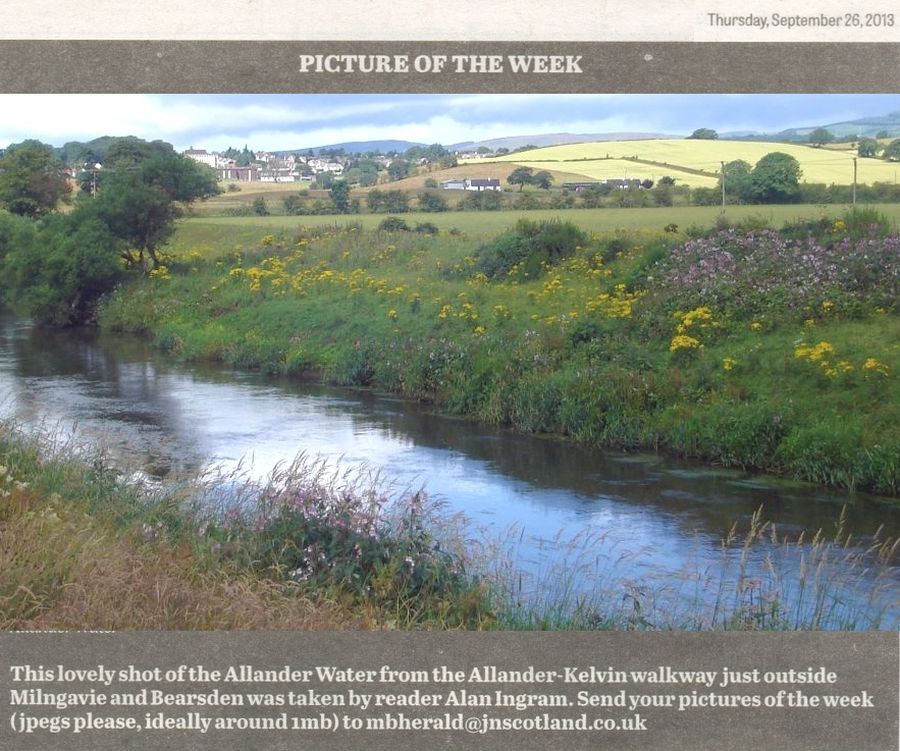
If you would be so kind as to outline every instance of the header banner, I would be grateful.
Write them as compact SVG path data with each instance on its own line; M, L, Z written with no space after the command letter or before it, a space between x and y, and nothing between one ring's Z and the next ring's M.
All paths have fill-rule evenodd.
M454 93L484 92L505 93L762 93L787 92L873 93L890 91L900 79L900 43L834 44L607 42L414 42L204 41L26 41L0 40L0 91L8 93Z

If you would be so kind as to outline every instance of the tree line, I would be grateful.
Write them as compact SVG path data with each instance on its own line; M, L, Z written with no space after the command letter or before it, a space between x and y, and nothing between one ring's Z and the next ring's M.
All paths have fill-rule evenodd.
M32 139L10 146L0 158L0 209L0 260L0 302L42 321L63 326L90 321L100 297L132 274L149 273L163 265L160 249L173 233L175 222L189 203L218 193L214 171L175 152L170 144L130 137L113 140L107 152L102 172L92 176L90 191L73 193L72 185L53 147Z

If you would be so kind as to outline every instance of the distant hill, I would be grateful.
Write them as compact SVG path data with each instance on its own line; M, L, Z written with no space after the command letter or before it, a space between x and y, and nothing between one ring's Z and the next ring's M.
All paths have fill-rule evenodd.
M294 149L280 150L273 153L281 155L296 153L304 154L310 152L317 155L324 151L342 149L347 154L362 154L370 152L378 152L385 154L392 152L402 153L414 146L427 146L428 144L398 140L375 140L371 141L359 141L338 143L313 147L307 147Z
M465 151L473 151L481 147L485 147L495 151L501 148L505 148L511 151L529 145L541 147L598 141L638 140L671 137L663 134L653 133L620 132L614 133L579 134L561 133L522 135L498 138L479 141L468 141L445 146L450 152Z
M806 140L811 132L819 127L826 129L837 138L843 138L855 136L872 137L883 131L891 137L900 137L900 111L881 116L867 117L849 121L798 128L787 129L776 134L776 138L788 140Z

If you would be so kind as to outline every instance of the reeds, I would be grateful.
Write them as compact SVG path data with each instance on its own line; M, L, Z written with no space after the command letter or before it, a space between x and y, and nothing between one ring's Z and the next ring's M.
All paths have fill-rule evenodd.
M0 629L334 629L355 628L793 630L869 630L899 627L897 541L882 538L881 530L865 540L850 536L844 515L829 534L782 536L759 509L742 527L735 525L724 535L717 553L710 557L708 540L697 540L697 557L674 570L665 567L654 540L638 545L595 528L570 537L562 530L551 540L526 542L523 530L511 530L502 542L480 533L466 539L467 525L420 489L394 487L373 470L336 466L304 456L277 468L261 483L240 472L182 479L159 485L128 478L75 444L48 436L27 436L8 424L0 424Z

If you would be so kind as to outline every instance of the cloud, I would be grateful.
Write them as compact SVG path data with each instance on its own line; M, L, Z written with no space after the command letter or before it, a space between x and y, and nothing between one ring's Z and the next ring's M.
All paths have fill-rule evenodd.
M378 94L248 95L49 95L0 95L0 146L32 137L58 146L70 140L88 140L104 135L133 135L150 140L163 139L181 150L190 146L217 150L247 144L254 148L272 150L310 147L340 142L391 139L448 144L510 136L557 132L596 133L625 131L686 134L701 126L724 132L735 130L761 130L773 132L786 128L823 124L900 110L898 95L782 95L588 94L554 95L513 94L499 95Z

